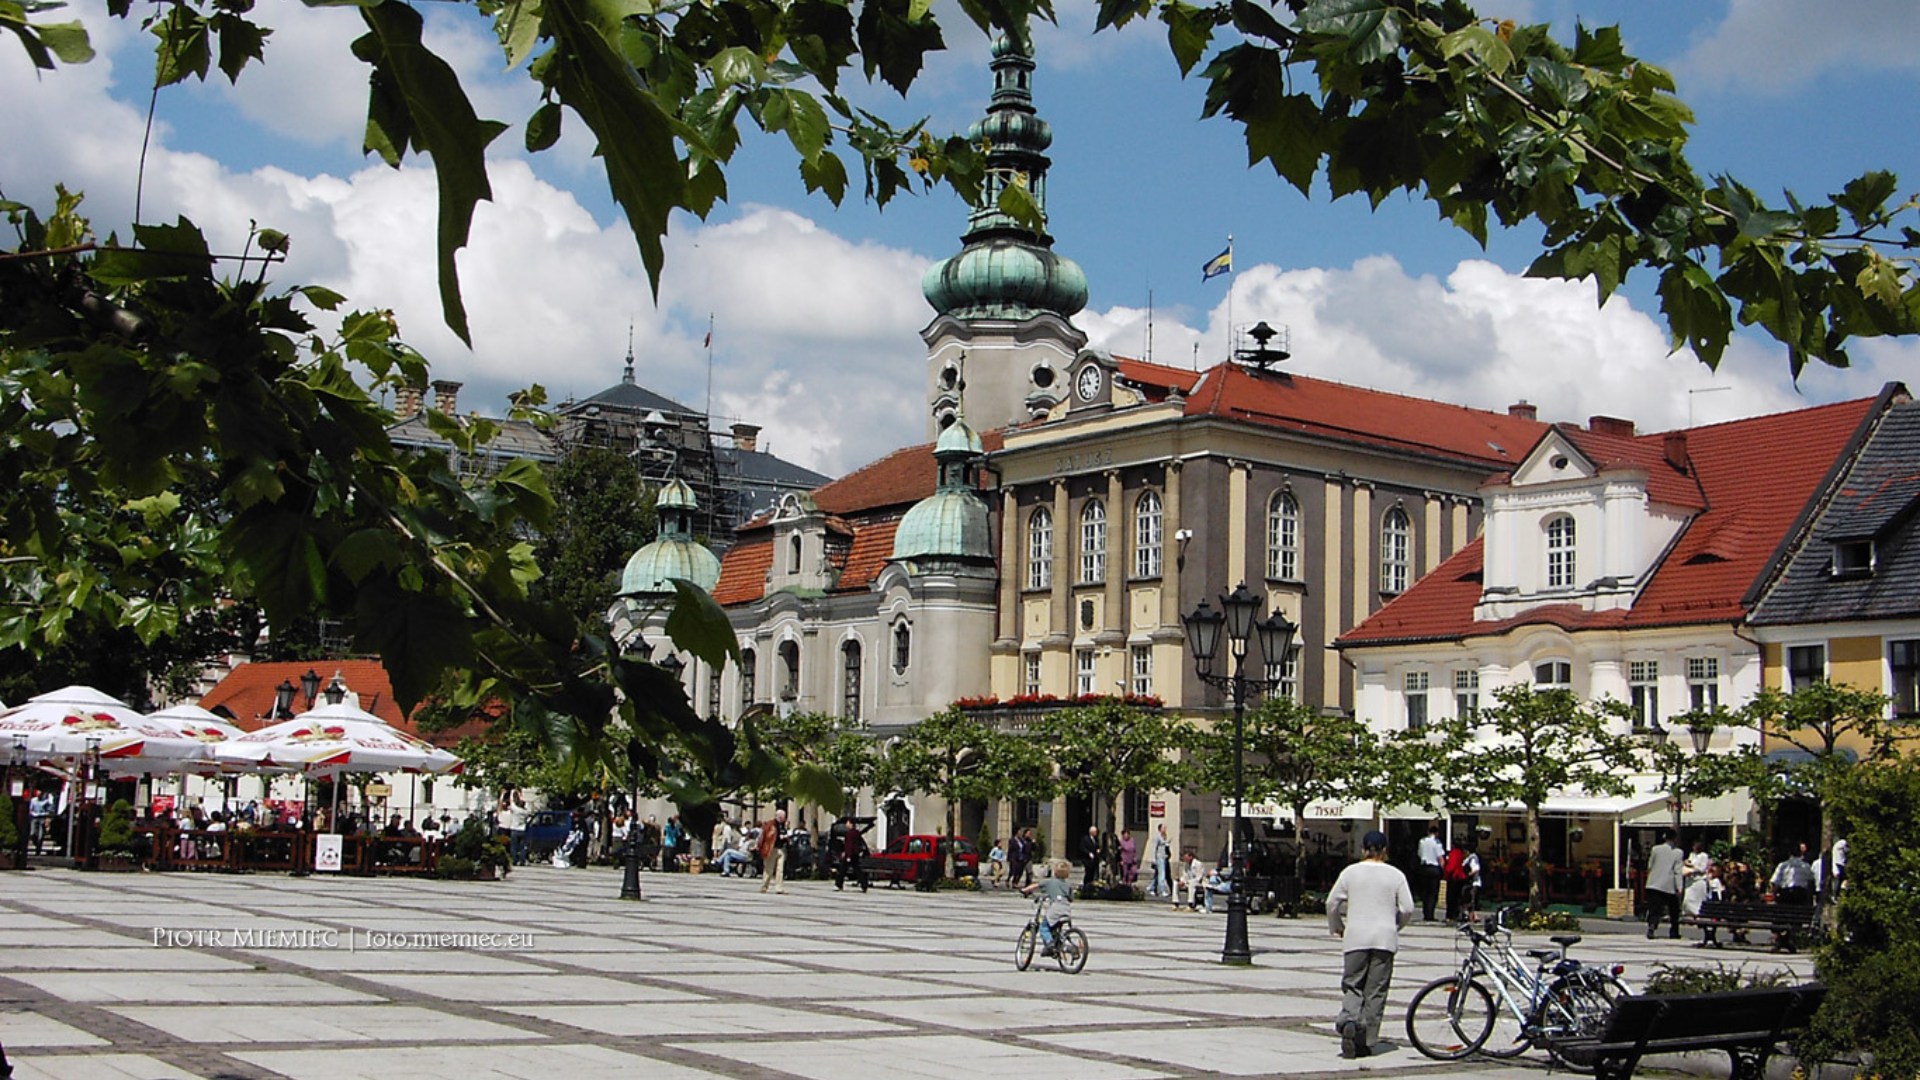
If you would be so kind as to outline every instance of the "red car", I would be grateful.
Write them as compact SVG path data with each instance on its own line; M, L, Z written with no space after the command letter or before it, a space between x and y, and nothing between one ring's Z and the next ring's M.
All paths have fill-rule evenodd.
M955 876L978 876L979 854L971 841L963 837L949 837L929 835L910 835L895 838L884 851L867 855L861 864L874 882L917 883L923 880L922 875L937 872L930 869L936 856L936 846L942 861L950 851L953 857Z

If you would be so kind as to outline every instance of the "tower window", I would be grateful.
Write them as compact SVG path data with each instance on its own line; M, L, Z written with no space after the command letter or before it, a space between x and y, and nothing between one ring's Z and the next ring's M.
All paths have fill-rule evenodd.
M1134 575L1139 578L1156 578L1160 576L1164 541L1164 520L1160 496L1153 490L1142 492L1136 503L1135 522L1135 548Z
M740 707L743 712L756 702L756 651L750 648L742 650L740 662Z
M858 722L861 717L861 701L862 651L858 640L850 640L843 646L843 692L842 715L846 720Z
M1053 552L1053 538L1052 517L1050 511L1042 507L1034 510L1029 519L1028 529L1026 585L1031 589L1041 589L1050 587Z
M1298 503L1288 491L1275 492L1269 504L1267 538L1267 577L1271 579L1294 581L1299 580L1299 562L1300 512Z
M1406 591L1409 586L1411 533L1410 519L1404 511L1396 506L1386 514L1382 522L1381 541L1380 588L1383 593L1396 594Z
M1083 509L1080 521L1080 583L1102 583L1106 576L1107 536L1107 518L1104 504L1098 500L1090 500Z
M1558 515L1548 520L1545 526L1546 546L1546 585L1548 589L1573 588L1575 579L1576 529L1574 519L1568 515Z
M911 657L911 643L912 633L909 625L904 619L896 623L893 636L894 652L893 668L896 674L902 674L907 670Z

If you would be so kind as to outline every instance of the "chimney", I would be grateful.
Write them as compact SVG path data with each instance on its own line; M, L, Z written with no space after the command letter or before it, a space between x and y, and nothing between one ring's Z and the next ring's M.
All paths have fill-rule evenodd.
M1507 412L1510 417L1528 420L1537 420L1537 411L1534 405L1523 400L1509 406Z
M733 423L730 429L733 436L735 447L739 450L751 452L756 450L758 433L762 430L760 426L747 423Z
M1589 431L1595 434L1631 438L1636 434L1634 421L1600 415L1590 416L1588 424Z
M457 395L463 384L459 381L447 380L435 380L431 383L434 394L434 406L443 414L449 417L457 417Z
M1683 473L1690 473L1690 460L1687 443L1687 433L1683 430L1665 433L1663 443L1664 459L1677 470Z
M396 392L396 420L404 421L420 413L423 393L421 389L410 385L401 385Z

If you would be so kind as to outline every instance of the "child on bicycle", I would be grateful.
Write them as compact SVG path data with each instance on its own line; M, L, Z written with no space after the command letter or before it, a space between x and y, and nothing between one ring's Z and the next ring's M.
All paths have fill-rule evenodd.
M1071 916L1072 886L1065 880L1071 872L1071 866L1063 859L1052 864L1053 874L1022 888L1022 896L1030 896L1039 891L1044 905L1040 922L1040 938L1049 956L1054 951L1056 938L1055 927Z

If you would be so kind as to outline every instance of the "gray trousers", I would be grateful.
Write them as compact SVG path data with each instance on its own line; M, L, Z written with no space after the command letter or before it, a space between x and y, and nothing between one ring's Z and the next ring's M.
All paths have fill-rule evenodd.
M1363 1045L1370 1048L1377 1043L1391 980L1395 957L1392 951L1372 949L1346 951L1341 983L1342 1003L1335 1027L1351 1022L1360 1024Z

